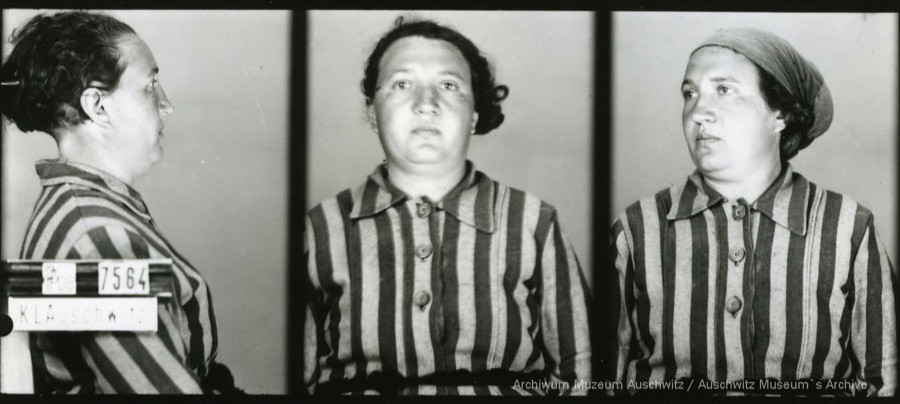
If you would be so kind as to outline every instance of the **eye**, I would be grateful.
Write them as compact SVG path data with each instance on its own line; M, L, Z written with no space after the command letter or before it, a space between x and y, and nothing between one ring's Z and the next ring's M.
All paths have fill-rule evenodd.
M413 86L412 85L409 81L405 80L398 80L392 84L392 89L405 90L409 89Z
M722 85L721 85L717 87L717 93L721 95L728 95L733 93L734 89L730 87Z
M687 101L695 97L696 96L696 92L692 90L688 89L684 89L686 90L682 90L682 95L684 100Z
M450 91L458 91L459 87L456 83L452 82L443 82L439 84L439 88L443 90Z

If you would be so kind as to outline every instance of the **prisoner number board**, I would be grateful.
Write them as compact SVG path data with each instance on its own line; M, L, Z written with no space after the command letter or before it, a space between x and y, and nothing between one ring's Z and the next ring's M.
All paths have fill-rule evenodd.
M157 331L157 297L144 297L150 295L149 260L116 260L97 262L97 296L83 297L76 296L77 274L75 262L43 262L41 270L43 279L41 291L43 296L17 296L8 298L7 310L15 331Z

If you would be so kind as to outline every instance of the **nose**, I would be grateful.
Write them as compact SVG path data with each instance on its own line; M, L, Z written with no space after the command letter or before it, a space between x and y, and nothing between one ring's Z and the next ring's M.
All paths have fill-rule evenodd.
M158 105L161 116L166 116L174 113L174 106L168 98L165 92L161 86L160 86L158 90L159 100L159 105Z
M441 111L436 101L435 90L429 86L421 86L417 92L414 107L415 113L436 115Z
M689 112L691 120L698 124L702 124L716 121L715 120L715 116L711 107L708 97L705 97L698 94L694 103L690 108Z

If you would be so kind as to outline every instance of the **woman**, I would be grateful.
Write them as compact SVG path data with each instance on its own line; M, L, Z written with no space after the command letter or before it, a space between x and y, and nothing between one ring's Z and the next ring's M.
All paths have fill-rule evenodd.
M10 38L14 47L2 70L2 113L24 132L41 131L51 135L58 145L59 159L38 161L35 168L44 188L35 206L20 254L20 259L135 259L168 258L173 260L174 296L170 303L161 304L158 310L158 329L157 333L109 332L57 333L31 333L31 344L36 393L193 393L234 391L233 383L220 383L229 378L227 368L215 363L218 341L210 292L202 276L171 245L154 222L139 193L131 185L161 157L163 117L175 111L158 80L159 69L149 48L128 25L106 15L82 12L65 12L33 17Z
M609 267L615 274L609 301L618 334L614 341L615 380L634 393L652 386L722 393L775 394L858 394L894 396L897 378L894 291L897 278L875 228L874 214L851 198L808 181L788 162L830 128L834 111L831 94L819 69L785 40L769 32L751 28L727 28L716 31L691 52L681 85L683 134L696 170L684 181L629 206L614 223Z
M554 208L528 193L501 185L475 169L467 157L470 136L486 134L504 122L500 102L507 97L508 87L496 85L489 65L476 46L460 33L430 21L405 22L399 18L397 26L382 37L369 56L362 85L371 129L378 135L386 158L363 185L347 190L311 209L306 221L307 272L308 276L304 375L309 391L318 394L377 392L388 394L521 394L572 393L575 380L589 380L591 359L588 328L589 290L572 248L562 235Z

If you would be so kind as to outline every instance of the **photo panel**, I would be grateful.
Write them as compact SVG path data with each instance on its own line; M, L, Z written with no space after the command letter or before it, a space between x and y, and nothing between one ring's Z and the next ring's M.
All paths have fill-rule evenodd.
M316 230L308 239L312 282L337 283L342 292L323 323L338 352L370 352L369 361L323 366L318 381L333 390L328 375L335 371L347 378L383 371L424 376L418 393L509 394L512 375L503 383L436 388L427 382L436 368L428 338L444 338L457 349L453 361L438 366L447 370L482 369L519 371L523 363L508 361L529 351L526 334L507 319L533 325L531 316L517 317L529 292L519 282L532 289L541 263L534 266L531 232L549 225L562 230L546 243L558 243L544 259L546 273L554 273L550 262L581 266L582 278L574 271L560 279L590 288L594 271L594 199L595 21L594 12L510 11L310 10L307 15L307 88L306 203L311 212L305 225ZM415 221L431 220L429 206L412 213L410 226L399 204L383 205L392 186L380 187L381 164L388 161L385 149L397 147L382 119L376 102L368 106L363 84L367 62L380 38L397 25L400 17L404 25L427 19L456 30L472 41L492 67L496 85L507 86L507 96L501 103L503 123L485 135L470 135L467 159L495 183L478 189L502 189L506 186L529 193L525 199L505 190L485 199L463 190L457 213L454 199L432 201L448 213L424 231ZM559 286L546 294L575 302L560 307L560 328L577 320L578 336L539 349L589 349L591 341L587 330L586 295L580 287ZM497 202L489 229L479 208ZM375 94L390 94L408 88L391 78L391 91L380 87ZM449 227L451 214L463 222L475 211L471 226ZM522 226L519 238L501 236L511 226ZM415 76L420 58L399 73ZM546 323L545 336L554 341L556 324ZM484 341L497 341L490 354L480 351ZM578 363L578 372L590 371L590 360ZM415 246L415 262L404 261ZM330 323L340 311L341 326ZM357 220L340 222L346 213ZM456 113L445 105L442 114ZM538 221L539 211L551 214ZM393 352L400 356L376 359ZM378 67L386 69L384 55ZM362 339L351 334L361 329ZM343 213L334 207L353 209ZM523 208L512 208L525 200Z
M99 10L131 26L151 50L160 69L159 79L175 111L163 118L162 158L132 185L140 193L154 221L173 248L206 279L214 308L218 340L216 360L229 367L238 386L250 393L279 394L287 393L286 378L288 187L291 57L291 10ZM41 186L35 171L35 161L58 158L56 143L50 135L38 132L22 133L9 119L3 122L2 260L17 259ZM3 10L3 38L5 42L16 29L37 14L58 11L11 9ZM3 54L5 61L13 46L6 41Z
M898 15L885 13L827 13L613 12L611 76L611 184L612 258L618 278L610 298L601 303L614 308L606 327L614 327L619 341L606 356L632 393L651 390L661 382L673 382L662 389L673 394L687 389L740 390L752 394L849 395L893 395L896 373L896 313L897 207ZM786 161L793 171L785 169L784 157L799 147L799 153Z

